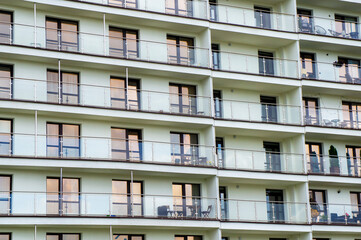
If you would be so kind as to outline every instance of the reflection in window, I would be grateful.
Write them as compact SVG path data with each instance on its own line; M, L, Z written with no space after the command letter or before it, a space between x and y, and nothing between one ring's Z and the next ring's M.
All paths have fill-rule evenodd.
M301 73L302 78L312 79L316 79L316 67L315 58L315 54L311 53L306 53L302 52L300 53L301 61Z
M356 83L361 84L360 72L361 70L360 66L360 62L359 60L343 58L339 57L338 61L335 65L339 70L339 80L342 82L352 83Z
M307 161L309 164L309 172L312 173L323 173L324 171L324 167L322 153L322 144L320 143L316 143L306 142L305 146L306 150L306 157L308 158Z
M121 160L140 161L142 160L142 135L141 130L115 128L111 128L112 148L112 158Z
M298 9L297 10L299 25L299 29L301 32L310 33L314 33L313 22L312 10Z
M303 98L303 102L305 122L306 125L318 125L319 123L319 118L318 99L316 98L305 98L307 97Z
M123 58L138 58L139 56L139 48L138 31L136 30L125 29L113 27L109 27L109 52L110 56L113 56Z
M210 16L210 20L213 21L218 21L218 17L217 0L209 0Z
M0 119L0 155L11 155L12 153L12 120Z
M309 195L310 199L309 200L311 208L311 214L312 222L322 222L322 221L327 223L328 214L327 213L326 190L314 190L310 189L309 191Z
M52 157L80 157L80 126L78 125L67 124L55 123L47 123L47 156Z
M0 43L6 44L10 44L13 43L13 16L12 12L0 11Z
M169 63L174 64L189 65L193 65L194 63L194 40L191 38L175 36L167 35L168 60Z
M196 90L196 86L170 83L169 86L170 98L170 102L171 112L174 113L195 114L197 114L197 103Z
M351 176L361 176L361 147L353 146L346 146L346 152L348 175Z
M198 139L198 135L196 134L182 133L178 133L172 132L171 135L171 146L172 162L176 164L182 164L186 165L193 164L197 164L198 161L202 161L203 160L199 158Z
M112 180L112 194L113 192L112 201L112 210L114 215L123 216L143 216L143 198L142 193L143 186L142 182L133 181L125 180Z
M46 18L46 47L49 49L59 50L66 51L79 51L78 27L78 23L74 21L63 20L59 19L51 18Z
M0 65L0 98L3 99L11 99L13 95L13 67L10 65Z
M217 118L221 118L223 117L223 113L222 92L219 90L214 90L213 93L214 104L215 112L215 117Z
M12 180L11 176L0 175L0 214L7 215L11 213L12 212L11 205L11 187ZM0 236L0 240L1 240L1 234Z
M126 85L126 79L124 78L112 77L110 78L111 96L111 104L112 108L128 109L133 110L139 110L140 108L140 85L139 80L133 79L128 79L128 88Z
M46 240L80 240L80 234L78 233L47 233L46 238Z
M336 36L339 36L349 38L357 39L359 38L358 27L358 18L356 17L345 16L341 15L335 14L335 20Z
M349 102L344 102L342 103L343 115L343 121L342 126L349 128L360 128L361 126L361 103Z
M211 45L212 49L212 53L213 69L215 70L219 70L221 68L220 61L220 57L221 53L220 52L220 48L219 44L213 44Z
M80 213L80 180L76 178L63 178L62 184L60 186L60 178L47 178L47 214L76 215Z
M79 104L79 74L77 73L66 72L60 71L60 83L59 80L59 72L55 70L47 70L47 93L48 101L58 103L58 102L68 104Z
M200 189L200 184L191 184L177 183L173 183L172 185L173 197L173 208L176 213L177 216L185 216L192 217L201 216L201 212Z
M193 16L193 0L166 0L166 13L171 14L185 16Z
M129 8L138 8L137 1L138 0L108 0L108 4L114 6Z

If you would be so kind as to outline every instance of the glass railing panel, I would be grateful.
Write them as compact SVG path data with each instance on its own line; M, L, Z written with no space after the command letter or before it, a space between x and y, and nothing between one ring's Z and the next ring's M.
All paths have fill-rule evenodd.
M214 51L213 55L217 53L219 60L216 70L228 71L261 75L272 76L285 77L298 78L298 73L294 69L298 69L298 65L297 61L285 59L269 58L260 58L254 55L246 55L241 53L229 52L223 52Z
M218 5L213 4L211 7L211 21L240 25L247 26L284 31L295 31L294 22L294 15L285 14L273 12L261 11L256 11L253 9L239 7L235 6L225 5L218 4Z
M298 31L300 32L313 34L320 35L330 36L343 38L354 39L360 39L360 23L356 22L331 19L324 18L311 16L298 16Z
M227 100L222 100L222 107L223 113L222 118L227 119L239 120L244 121L249 121L273 123L292 124L298 125L301 124L301 114L300 107L296 106L288 105L277 105L246 102Z
M359 205L343 204L323 204L325 205L315 203L311 203L311 215L313 223L330 224L358 225L361 225L361 213Z
M251 201L245 200L232 200L228 199L223 201L225 201L224 205L225 209L221 212L223 213L222 218L224 220L234 221L249 222L257 222L280 223L291 223L295 224L302 223L307 223L307 203L276 202Z

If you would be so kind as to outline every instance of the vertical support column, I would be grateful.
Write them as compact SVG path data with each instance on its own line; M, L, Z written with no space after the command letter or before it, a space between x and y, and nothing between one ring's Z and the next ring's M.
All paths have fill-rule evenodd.
M34 240L38 239L37 238L37 225L34 225Z
M106 25L105 14L103 14L103 53L106 57L107 53L105 52L107 51L106 44Z
M58 103L61 104L61 61L62 60L58 59Z
M34 46L36 49L37 45L37 6L35 2L34 4Z
M38 112L39 111L35 110L35 118L34 122L35 121L34 125L35 131L34 138L35 136L34 147L34 154L36 158L38 156L37 151L38 135Z
M113 236L112 225L110 225L109 228L110 234L110 238L108 239L113 240Z

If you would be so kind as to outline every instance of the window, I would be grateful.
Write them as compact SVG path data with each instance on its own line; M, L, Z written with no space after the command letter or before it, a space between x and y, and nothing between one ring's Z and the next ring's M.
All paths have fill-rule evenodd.
M138 8L137 1L138 0L108 0L108 4L114 6L116 6L128 8Z
M351 209L352 215L352 216L350 217L358 219L360 216L361 218L361 192L350 192L351 202L352 207L351 205L352 211Z
M302 78L312 79L316 79L317 78L316 73L316 69L315 54L311 53L307 53L301 52L300 55L301 64L302 68L301 70Z
M138 31L136 30L125 29L113 27L109 27L109 52L110 56L113 56L123 58L138 58L139 56L139 48Z
M299 25L299 31L306 33L312 33L314 32L312 10L298 9L297 10Z
M323 173L324 171L324 166L322 154L322 144L320 143L306 142L305 144L307 161L308 161L309 165L309 172L312 173Z
M133 79L128 79L128 85L127 87L127 82L125 78L113 77L111 77L110 80L111 102L111 106L114 108L126 109L135 110L140 110L140 84L139 80Z
M60 83L59 80L59 72L55 70L47 70L47 97L49 102L61 103L68 104L79 104L79 74L77 73L68 72L60 71Z
M280 144L276 142L263 142L263 147L266 154L266 161L265 163L266 171L280 171L282 170L281 165Z
M221 215L222 219L227 219L228 217L228 206L227 191L227 187L221 186L219 188L219 193L220 205ZM228 238L225 239L228 240Z
M342 102L343 116L343 121L342 125L345 127L352 128L360 128L361 126L361 103L349 102L344 102L346 101Z
M166 13L171 14L185 16L193 16L193 0L166 0Z
M11 240L11 233L0 233L0 240Z
M254 6L254 15L256 23L256 27L271 29L271 9L269 8L264 7Z
M349 38L357 39L359 38L358 27L358 18L356 17L347 16L335 14L335 24L336 32L334 33L337 37L338 36Z
M78 233L47 233L46 236L46 240L80 240L80 234Z
M210 20L213 21L218 21L218 11L217 0L209 0L210 8Z
M12 120L2 119L0 119L0 155L12 155L12 136L13 132L12 125Z
M216 137L216 152L218 160L218 166L220 167L224 167L225 165L225 161L224 163L225 157L224 140L224 139L220 137Z
M283 195L284 195L283 190L274 190L266 189L267 206L267 210L268 220L271 222L281 222L285 221L284 204L283 200L284 202Z
M275 74L274 69L274 57L273 53L269 52L258 51L259 67L259 73L265 75L273 75Z
M11 201L12 181L12 177L10 176L4 175L0 175L0 215L7 215L11 213L12 211ZM1 240L1 232L0 234L0 240Z
M176 216L183 217L201 217L201 213L200 184L192 184L178 183L174 183L172 184L173 194L173 205Z
M191 85L187 85L171 83L169 85L170 99L170 103L171 113L195 114L197 114L197 105L196 86Z
M194 63L194 39L191 38L175 36L167 35L168 60L168 63L173 64L189 65L193 65Z
M214 104L215 110L215 117L217 118L221 118L223 117L222 96L222 92L219 90L214 90L213 93Z
M262 111L262 121L264 122L268 122L277 123L278 121L278 113L277 99L276 97L264 96L260 96L260 99Z
M213 69L215 70L219 70L221 68L220 65L220 48L219 44L213 44L211 45L212 49L212 53Z
M176 164L188 165L197 164L197 162L201 161L203 159L199 159L198 142L198 135L196 134L184 133L179 133L171 132L171 148L172 162Z
M78 23L75 21L64 20L52 18L46 18L46 48L51 49L65 51L79 51L79 46Z
M353 146L346 146L346 153L347 163L348 175L351 176L361 176L361 147Z
M12 44L13 42L13 13L11 12L4 11L0 11L0 43L7 44Z
M128 180L112 180L112 191L113 195L112 200L112 210L114 215L123 216L143 216L143 183L138 181L134 181L132 182Z
M0 64L0 98L3 99L12 99L13 93L13 66L9 65L4 65Z
M202 240L202 236L185 235L184 235L175 235L175 240Z
M345 58L339 57L337 62L335 63L335 67L339 68L339 81L349 83L356 83L361 84L360 74L361 70L360 65L360 61L358 60Z
M47 156L52 157L80 157L80 126L78 125L58 123L47 123Z
M141 130L133 129L111 128L112 148L112 158L121 160L140 161L142 160L142 134Z
M305 120L305 124L308 125L319 125L319 114L318 99L316 98L310 98L304 97L303 100L303 107Z
M60 184L60 178L47 177L47 182L47 214L74 215L78 215L80 212L80 179L76 178L62 178L62 184Z
M312 222L327 222L327 210L326 195L326 191L324 190L314 190L310 189L309 191L311 210L311 214Z

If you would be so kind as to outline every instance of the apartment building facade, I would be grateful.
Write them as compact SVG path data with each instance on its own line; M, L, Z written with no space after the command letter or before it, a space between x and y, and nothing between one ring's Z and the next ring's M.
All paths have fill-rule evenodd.
M231 0L0 0L0 240L151 240L156 239L173 240L361 240L361 31L359 21L361 17L361 2L354 0Z

